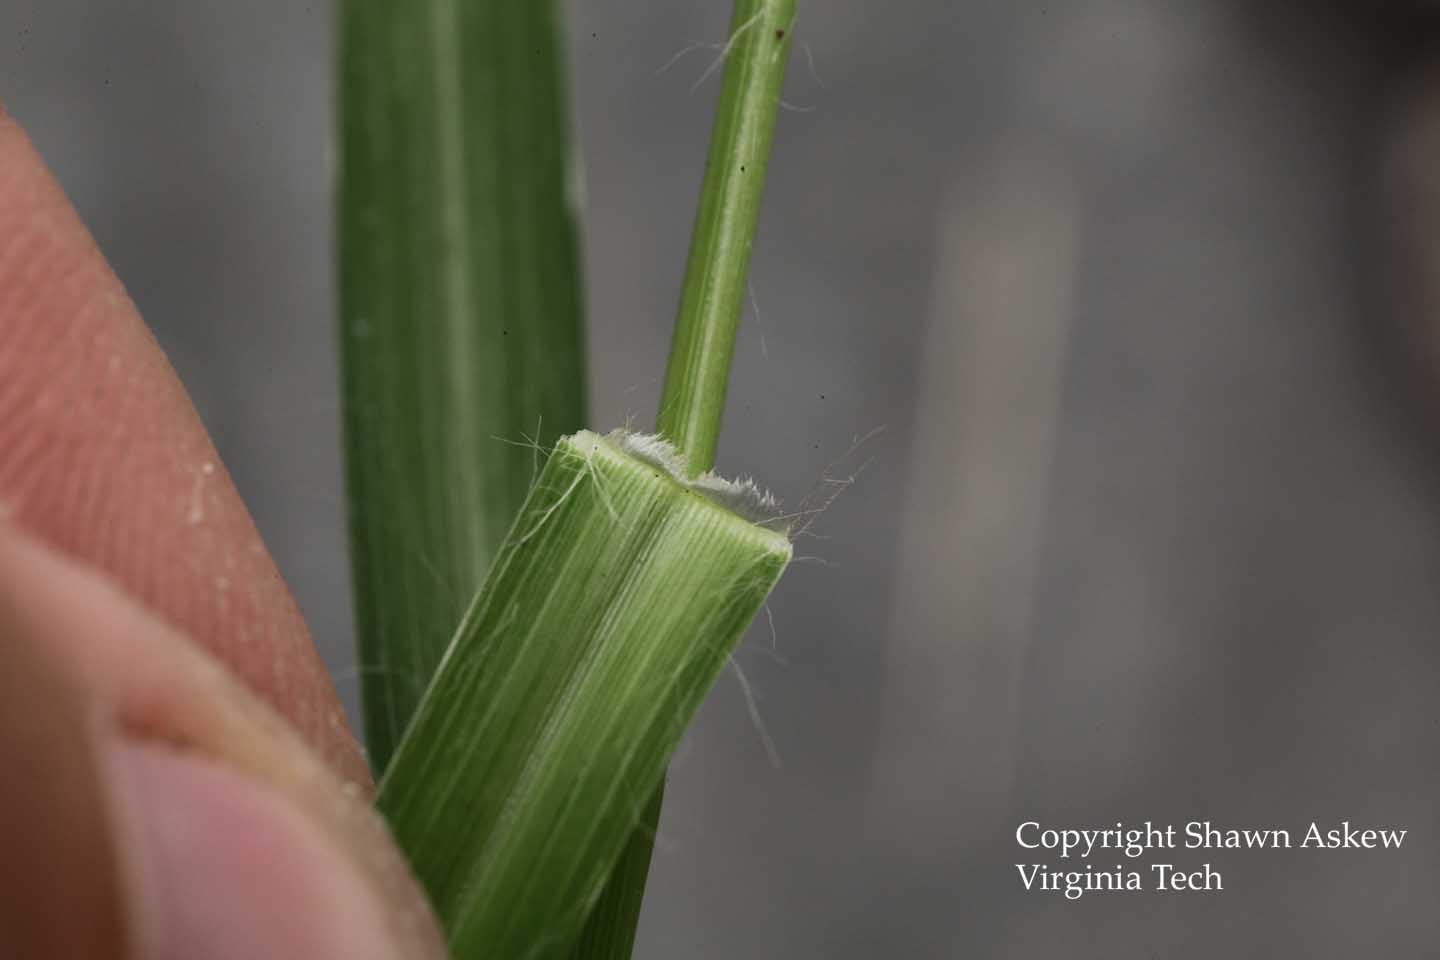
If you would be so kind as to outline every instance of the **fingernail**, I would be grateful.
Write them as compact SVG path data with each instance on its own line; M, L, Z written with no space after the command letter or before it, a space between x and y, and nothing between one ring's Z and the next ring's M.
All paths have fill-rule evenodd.
M106 743L106 770L137 960L252 960L260 957L365 960L399 957L386 929L383 905L350 858L335 847L330 835L275 789L204 756L167 745L115 735Z

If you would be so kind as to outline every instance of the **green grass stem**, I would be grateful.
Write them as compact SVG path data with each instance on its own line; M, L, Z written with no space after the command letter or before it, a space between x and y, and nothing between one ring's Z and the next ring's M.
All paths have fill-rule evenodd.
M657 431L676 445L694 476L713 468L737 331L746 298L749 264L793 31L796 0L737 0L725 53L725 69L661 402Z
M730 37L724 49L725 68L679 310L656 430L676 445L693 477L713 468L735 342L748 288L748 271L796 15L796 0L737 0L732 18ZM639 918L654 834L658 828L661 798L657 792L633 836L624 863L630 867L613 879L596 911L595 924L603 924L607 936L586 937L574 960L627 960ZM615 934L628 927L628 937Z

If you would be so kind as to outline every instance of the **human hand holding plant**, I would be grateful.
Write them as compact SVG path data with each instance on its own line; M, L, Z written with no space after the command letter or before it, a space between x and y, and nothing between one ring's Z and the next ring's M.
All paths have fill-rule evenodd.
M20 956L444 956L437 915L457 956L629 956L666 761L687 721L790 558L789 522L759 490L709 475L794 12L793 0L740 0L724 55L728 62L657 436L576 432L561 439L529 490L489 447L488 416L504 434L549 403L570 432L583 390L559 110L545 6L493 3L469 11L508 23L526 57L465 58L459 47L494 32L445 6L344 7L341 214L342 316L351 506L370 757L386 775L376 801L405 847L403 858L370 807L370 778L302 622L177 380L52 180L13 123L0 138L0 417L0 502L10 501L17 523L0 529L0 629L7 637L0 743L13 768L39 771L3 801L25 836L15 877L40 876L8 901L5 933ZM540 110L493 94L493 70L536 89ZM433 62L435 87L409 88L414 62ZM414 126L396 172L393 122ZM507 200L487 190L492 171L508 170ZM442 569L414 565L438 545L444 544ZM494 551L488 579L468 607L455 606L472 592ZM417 106L390 116L397 90ZM413 864L435 907L420 894L405 862Z

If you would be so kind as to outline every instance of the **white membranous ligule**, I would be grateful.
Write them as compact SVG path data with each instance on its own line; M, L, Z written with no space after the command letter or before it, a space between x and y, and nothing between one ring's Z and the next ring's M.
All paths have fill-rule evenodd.
M750 522L783 532L788 529L781 506L774 496L749 478L729 479L708 471L692 479L688 476L685 459L669 441L659 435L634 432L617 428L605 436L606 441L631 457L665 471L679 484L704 496L711 501Z

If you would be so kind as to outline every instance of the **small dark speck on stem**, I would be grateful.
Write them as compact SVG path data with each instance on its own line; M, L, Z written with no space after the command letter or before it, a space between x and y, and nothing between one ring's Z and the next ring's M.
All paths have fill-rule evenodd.
M785 29L777 29L775 32L775 38L778 40L783 40L785 36Z

